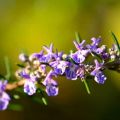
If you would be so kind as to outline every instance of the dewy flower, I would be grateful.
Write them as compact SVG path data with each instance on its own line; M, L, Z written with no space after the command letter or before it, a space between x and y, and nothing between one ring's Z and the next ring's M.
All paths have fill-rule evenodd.
M58 83L52 79L53 75L55 75L55 73L51 70L48 74L43 82L43 86L44 84L46 86L46 90L45 90L48 96L54 96L58 95L58 89L59 91L58 87Z
M5 92L5 88L6 88L7 81L4 81L0 80L0 110L6 110L8 106L10 99L9 95Z
M104 84L104 83L107 78L106 77L100 69L102 68L102 64L100 64L96 59L95 62L95 68L91 73L92 76L95 76L94 80L98 83L100 84Z
M69 64L65 71L66 77L68 79L72 80L76 80L77 78L77 71L79 66L72 63L69 63Z

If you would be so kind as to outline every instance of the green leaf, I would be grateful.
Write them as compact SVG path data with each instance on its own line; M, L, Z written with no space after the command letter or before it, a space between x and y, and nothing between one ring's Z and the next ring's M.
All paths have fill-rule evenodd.
M91 93L87 82L84 78L83 82L87 91L88 95L89 94Z
M10 63L8 57L6 57L8 56L4 57L4 61L6 70L6 74L5 77L8 81L10 79L11 75Z
M41 95L41 99L39 98L37 98L37 95L34 100L35 100L40 103L42 102L44 105L48 105L47 101L44 94L44 90L43 90L40 88L38 88L37 91L37 93Z
M42 102L45 103L43 104L47 106L48 105L47 101L45 97L42 97Z
M117 46L117 47L120 54L120 46L117 38L113 32L111 30L111 34L114 41Z
M70 50L70 54L74 53L73 52L73 50Z
M41 98L40 96L36 96L32 98L34 99L33 100L38 103L40 104L44 104L46 107L48 104L46 98L44 97Z
M21 64L17 64L17 66L21 68L25 68L25 66Z
M16 94L13 95L14 99L20 99L20 96Z
M77 32L75 32L76 41L79 43L83 42L82 41L82 40L79 33Z
M9 104L8 109L16 111L20 111L24 109L23 108L20 104Z

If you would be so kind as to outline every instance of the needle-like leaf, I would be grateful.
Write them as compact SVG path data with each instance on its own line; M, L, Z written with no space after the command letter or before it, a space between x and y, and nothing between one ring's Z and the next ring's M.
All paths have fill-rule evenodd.
M8 57L6 57L8 56L4 57L4 61L6 69L6 73L5 77L8 81L10 79L11 75L10 63Z
M84 78L83 82L87 91L88 95L89 94L91 93L87 82Z
M120 54L120 46L117 38L113 32L111 30L111 34L114 41L117 46L117 47Z
M77 32L75 32L76 41L79 43L83 42L82 41L82 40L79 33Z

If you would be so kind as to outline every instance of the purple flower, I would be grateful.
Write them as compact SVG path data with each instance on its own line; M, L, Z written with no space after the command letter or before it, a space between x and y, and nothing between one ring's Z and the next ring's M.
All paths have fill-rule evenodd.
M42 62L46 63L50 62L51 58L52 60L53 54L53 44L52 44L49 46L51 47L43 46L44 50L48 53L44 55L39 59L41 63Z
M78 77L82 78L81 79L85 78L85 66L82 64L78 66L80 67L78 68L76 73Z
M95 68L91 73L91 75L95 75L98 71L99 72L103 64L98 62L95 58L94 63L95 61Z
M95 68L91 73L92 76L95 76L94 80L98 83L100 84L104 84L104 83L107 78L106 77L100 69L101 69L103 64L100 64L96 59L95 62Z
M32 94L36 93L36 87L34 82L28 79L28 80L25 81L24 88L24 92L28 94L29 95L34 95Z
M104 59L108 59L110 56L108 52L107 54L107 49L105 45L102 45L102 46L96 49L96 51L94 51L95 53L99 55Z
M78 51L74 53L73 53L69 56L77 63L81 63L85 61L85 59L87 56L89 52L89 51L90 50L85 48L87 47L83 46L85 42L85 40L84 40L80 43L76 42L78 41L73 41L73 42L75 46Z
M66 61L55 61L50 63L51 67L55 68L54 69L54 72L57 74L63 75L67 66L68 66L68 62Z
M103 73L104 72L98 71L95 76L95 78L94 78L96 82L100 84L104 84L104 83L107 78L106 77Z
M74 80L78 79L77 78L77 72L76 74L78 67L78 66L72 63L69 63L69 64L65 71L67 79Z
M30 73L26 73L24 69L23 71L20 72L20 76L24 79L33 81L34 83L36 81L38 77L37 76L36 74L32 72Z
M47 86L46 87L46 92L48 96L54 96L58 95L58 89L59 91L58 87L58 83L52 79L52 76L56 73L53 73L52 69L48 74L43 82L43 85Z
M49 96L54 96L58 95L58 87L56 86L58 86L57 82L52 79L51 80L50 79L46 85L46 92L48 95Z
M45 75L46 71L46 65L42 64L39 66L39 71L43 74L41 75Z
M24 70L20 72L20 76L25 79L30 79L30 75L25 72L25 70Z
M37 78L34 74L30 73L32 74L28 74L24 71L21 72L21 77L22 77L26 80L24 86L24 92L28 94L28 95L32 95L36 92L36 88L35 83L37 79Z
M35 59L39 59L38 60L42 58L44 51L43 50L39 52L41 53L33 53L29 58L30 62L31 61Z
M103 59L107 59L110 58L110 54L106 52L105 53L101 53L103 54L101 55Z
M92 44L91 45L87 45L87 48L91 50L91 52L96 52L96 50L98 47L101 40L100 36L99 38L92 37L94 38L91 38L92 42Z
M52 55L50 54L46 54L45 56L44 54L40 60L40 62L46 63L50 62L50 61L52 57Z
M89 52L89 50L80 50L70 55L73 60L77 63L81 63L85 61L85 59Z
M96 53L98 54L102 54L102 53L106 52L106 47L107 46L103 45L102 46L96 49Z
M63 52L58 52L57 49L55 54L53 54L53 58L54 57L56 61L62 60L63 54Z
M81 50L85 47L83 46L85 42L85 40L84 40L80 43L76 42L78 41L73 41L74 44L77 50Z
M0 110L6 110L9 103L10 99L9 95L5 92L5 88L6 88L7 81L2 82L4 81L0 81Z

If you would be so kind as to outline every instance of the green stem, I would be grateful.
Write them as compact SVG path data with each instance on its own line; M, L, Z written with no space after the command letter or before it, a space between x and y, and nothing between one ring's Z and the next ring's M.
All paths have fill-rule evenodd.
M113 39L115 42L117 46L119 52L120 54L120 46L117 38L113 32L111 32Z
M11 75L10 69L10 65L8 57L4 57L4 61L6 70L6 75L5 77L8 81L10 79Z
M79 44L80 42L81 44L82 40L79 33L77 32L75 32L76 40Z
M91 93L88 85L86 80L84 78L83 82L87 91L88 95L89 94Z
M45 103L43 104L47 106L48 104L45 98L46 97L42 97L42 102Z

